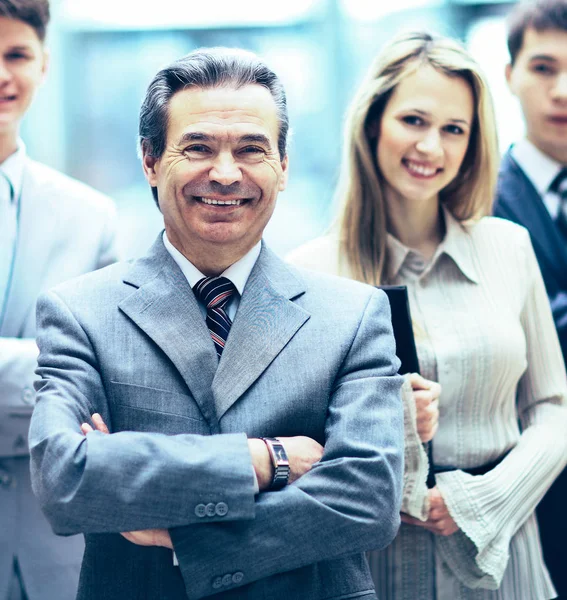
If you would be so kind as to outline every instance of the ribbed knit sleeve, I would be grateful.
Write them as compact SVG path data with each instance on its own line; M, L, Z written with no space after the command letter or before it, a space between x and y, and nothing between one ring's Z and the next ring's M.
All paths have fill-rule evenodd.
M523 247L516 249L524 261L527 288L520 318L526 341L526 369L518 384L517 393L517 413L522 426L522 432L517 442L498 466L483 476L472 476L459 470L438 475L437 484L451 515L462 531L452 536L439 538L438 547L444 559L458 578L469 587L498 588L509 560L509 550L512 537L533 512L538 503L567 462L567 412L566 397L567 385L562 357L544 286L529 239L525 235Z

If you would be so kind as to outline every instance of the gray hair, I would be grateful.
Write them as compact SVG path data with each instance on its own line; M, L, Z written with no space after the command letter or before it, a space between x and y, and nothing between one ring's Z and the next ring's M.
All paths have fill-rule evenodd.
M148 87L140 112L139 127L139 148L141 156L161 157L165 149L169 114L168 109L169 102L174 94L190 86L206 89L223 86L236 89L253 84L261 85L267 88L275 102L279 124L278 141L278 149L281 161L286 157L289 120L285 91L277 75L255 54L239 49L218 47L198 49L177 60L158 72ZM157 189L152 186L152 193L157 204Z

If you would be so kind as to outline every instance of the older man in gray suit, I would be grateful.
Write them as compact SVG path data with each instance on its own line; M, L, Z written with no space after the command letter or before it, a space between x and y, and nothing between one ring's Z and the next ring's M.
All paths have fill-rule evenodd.
M362 551L389 544L398 529L401 493L403 433L398 367L386 295L366 285L287 267L260 240L288 174L286 143L288 120L284 91L277 77L254 55L237 50L198 50L159 72L150 85L141 111L140 140L145 174L164 217L165 229L145 257L131 264L119 264L55 288L39 301L39 398L30 431L33 487L57 534L86 533L86 548L79 589L79 599L194 599L210 596L226 599L315 600L376 598Z
M109 264L116 259L114 208L110 199L88 187L30 159L19 135L20 123L45 75L48 63L44 42L49 15L48 0L0 0L0 600L72 600L76 594L84 544L81 536L62 538L54 535L31 489L28 444L28 430L35 399L33 384L38 352L35 340L35 305L38 294L64 280Z

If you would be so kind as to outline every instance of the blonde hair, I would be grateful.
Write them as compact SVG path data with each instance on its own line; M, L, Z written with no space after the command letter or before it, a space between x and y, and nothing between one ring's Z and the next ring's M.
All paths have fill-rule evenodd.
M375 131L393 91L400 82L424 65L430 65L440 72L451 77L460 77L469 83L474 97L474 116L468 148L458 176L440 192L440 201L460 221L477 219L491 212L498 165L498 149L493 108L487 82L478 65L456 41L422 32L399 35L383 49L373 62L347 113L344 134L344 152L337 195L341 206L339 218L341 253L347 260L351 277L375 285L381 284L386 260L386 214L382 176L376 164L376 140Z

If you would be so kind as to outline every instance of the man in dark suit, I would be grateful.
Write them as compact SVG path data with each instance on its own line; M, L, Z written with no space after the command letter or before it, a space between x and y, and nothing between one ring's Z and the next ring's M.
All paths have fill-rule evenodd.
M402 477L403 429L398 368L386 294L366 285L293 268L272 254L261 238L289 175L286 142L288 122L285 94L277 76L251 52L217 49L193 52L155 75L140 111L140 142L144 171L164 219L165 229L146 256L133 263L120 263L58 287L42 297L38 305L39 397L30 432L33 486L57 534L86 533L86 545L78 598L97 600L179 600L209 596L237 600L376 599L363 551L389 544L398 530Z
M526 137L513 145L503 158L500 171L494 214L525 226L529 230L548 294L564 357L567 364L567 0L540 0L520 4L510 15L508 42L511 60L505 71L510 90L519 98L526 124ZM537 512L545 560L560 597L567 598L567 521L564 514L567 501L567 471L563 471L539 505Z
M37 358L35 307L38 294L62 281L107 265L117 260L115 209L110 199L89 187L31 159L19 134L21 122L46 74L48 58L44 42L49 16L48 0L0 0L0 600L73 600L76 595L84 544L81 536L62 538L54 535L31 489L28 441L28 430L35 399L33 384Z

